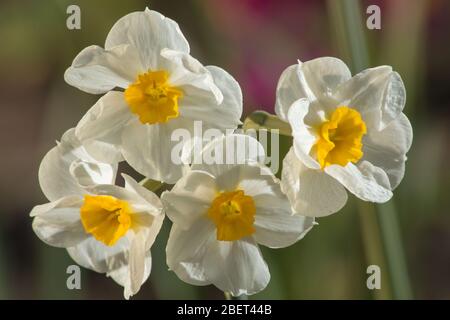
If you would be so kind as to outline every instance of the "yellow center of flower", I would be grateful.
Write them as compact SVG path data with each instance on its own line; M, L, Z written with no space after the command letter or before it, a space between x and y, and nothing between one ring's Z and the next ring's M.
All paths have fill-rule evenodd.
M151 71L139 75L137 80L126 89L124 95L131 112L139 116L139 120L144 124L149 124L164 123L171 119L179 116L179 108L178 104L179 100L183 96L183 92L179 89L170 85L168 81L169 76L168 72L163 70L159 71Z
M236 191L219 193L213 201L207 213L208 217L215 223L217 230L217 240L226 241L234 241L250 235L255 232L254 223L255 219L254 218L256 210L253 198L244 194L243 190L238 190Z
M80 210L81 222L86 232L92 234L95 239L109 246L114 245L130 228L132 224L132 212L128 202L108 195L100 195L94 196L86 195L84 198L84 202Z
M365 123L362 118L359 112L346 106L340 106L332 113L330 120L325 122L320 126L318 131L319 135L316 142L315 147L318 161L322 169L327 166L335 164L344 166L351 162L355 163L363 156L362 147L362 137L367 132Z

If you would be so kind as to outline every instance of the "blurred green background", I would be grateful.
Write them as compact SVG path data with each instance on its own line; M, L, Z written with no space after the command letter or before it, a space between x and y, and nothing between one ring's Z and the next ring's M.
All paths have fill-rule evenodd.
M65 130L74 126L84 113L98 98L75 89L64 82L63 73L80 50L91 44L103 45L107 33L116 20L129 12L141 10L148 6L177 21L191 45L193 55L203 63L221 66L235 76L243 88L246 114L259 108L273 113L276 83L283 69L300 59L304 61L321 56L338 56L353 67L352 57L341 33L338 10L341 0L320 1L314 0L189 0L184 1L158 0L97 1L35 0L1 0L0 5L0 151L0 299L123 299L122 288L103 275L82 268L82 290L66 289L66 268L73 263L65 250L46 246L33 234L28 213L34 205L47 202L39 187L37 175L40 160ZM450 2L445 0L385 1L359 1L359 10L365 24L367 5L376 4L381 8L381 30L360 29L367 40L370 67L387 63L401 74L407 88L407 104L404 111L414 125L414 145L409 153L405 178L394 194L393 203L377 207L364 207L352 197L342 212L318 220L319 224L301 241L289 248L277 250L262 249L271 271L272 279L267 289L251 298L288 299L356 299L393 298L387 271L382 267L383 287L378 291L369 291L366 286L366 267L371 264L383 264L379 257L370 253L370 235L378 226L370 224L381 214L396 214L407 264L413 297L425 299L450 299L450 178L448 166L449 153L450 63ZM153 248L153 269L149 280L134 299L170 299L223 298L222 293L213 287L196 287L185 284L166 269L164 249L170 225L167 221ZM66 9L72 3L81 7L81 30L67 30L66 25Z

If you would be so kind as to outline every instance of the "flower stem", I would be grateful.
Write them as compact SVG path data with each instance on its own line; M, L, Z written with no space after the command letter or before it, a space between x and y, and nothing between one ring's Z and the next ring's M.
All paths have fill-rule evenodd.
M243 128L245 130L253 129L256 130L261 129L265 129L269 130L274 129L278 130L281 135L291 136L291 129L288 123L283 121L276 116L263 111L255 111L248 116L244 121Z
M367 262L369 264L374 264L373 261L383 264L386 263L390 281L389 287L394 299L409 299L413 298L398 221L398 216L392 199L389 204L377 206L373 204L359 202L359 213L360 217ZM358 72L369 66L369 56L364 35L364 26L362 22L361 15L362 9L358 0L328 0L328 7L334 30L336 30L337 36L337 43L342 54L352 62L352 68L354 72ZM377 296L385 299L388 295Z
M145 178L139 182L144 187L150 191L154 192L157 196L161 196L161 195L164 191L169 190L173 187L173 185L158 181L146 178Z
M380 226L385 247L386 260L389 261L388 267L390 272L394 298L399 299L412 299L413 295L409 277L405 254L402 239L399 230L398 216L396 211L394 202L391 200L390 202L378 206L378 214Z

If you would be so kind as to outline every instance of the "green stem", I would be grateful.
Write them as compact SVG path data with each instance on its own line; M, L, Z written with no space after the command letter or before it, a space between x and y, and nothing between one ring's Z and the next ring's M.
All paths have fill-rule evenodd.
M362 242L363 240L364 252L367 265L375 265L379 266L381 270L386 270L388 269L384 253L383 242L381 236L381 232L377 217L376 209L373 204L357 199L356 201L361 232ZM392 299L392 289L390 283L389 278L382 274L381 281L381 290L375 290L372 292L375 299L383 300Z
M388 267L391 275L391 279L394 297L397 299L413 299L413 295L407 266L405 252L403 246L398 219L398 215L396 211L394 201L390 200L388 203L377 206L378 212L378 216L385 247L386 260L389 261Z
M161 196L162 193L167 190L172 190L170 189L174 186L173 185L158 181L146 178L139 182L143 186L147 189L153 192L158 196Z
M275 129L278 130L281 135L291 136L291 129L288 123L281 120L276 116L263 111L256 111L251 114L244 120L243 129L245 130L254 129L252 130L265 129L271 130Z
M396 299L410 299L413 297L408 274L407 266L398 223L398 216L392 199L388 205L378 206L368 203L359 206L359 211L366 254L367 263L371 264L375 261L382 264L386 261L390 282L390 287L392 291L392 296ZM328 0L328 6L333 26L337 33L341 51L352 63L352 68L354 72L358 72L369 66L369 56L364 35L364 25L361 18L362 9L358 0Z

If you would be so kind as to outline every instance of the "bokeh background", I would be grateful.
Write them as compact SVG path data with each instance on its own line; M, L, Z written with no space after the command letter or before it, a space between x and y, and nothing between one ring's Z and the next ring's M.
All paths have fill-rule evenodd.
M122 288L103 275L82 268L82 290L68 290L66 286L66 268L73 263L65 250L45 246L32 232L29 212L34 205L47 202L38 185L37 173L41 159L66 129L74 126L84 113L98 98L75 89L64 82L63 73L78 52L90 44L103 45L107 33L116 20L129 12L141 10L148 6L177 21L191 45L193 55L203 63L221 66L235 76L243 88L246 115L259 108L273 113L276 83L283 69L299 60L307 60L321 56L336 56L353 65L336 26L336 0L327 1L307 0L157 0L97 1L78 0L1 0L0 6L0 299L123 299ZM251 298L288 299L359 299L392 298L387 277L388 271L382 268L383 290L371 291L366 288L366 266L378 263L376 256L367 252L371 224L381 214L396 214L407 267L411 297L425 299L450 299L450 176L449 172L450 48L450 2L445 0L385 1L359 1L360 12L365 26L367 5L376 4L381 8L382 30L361 29L367 41L370 66L390 64L403 76L408 96L405 112L413 124L414 142L408 157L406 176L389 204L364 212L364 207L352 198L341 212L319 220L319 226L294 246L279 250L263 250L271 271L272 279L267 289ZM135 299L174 299L223 298L222 293L213 287L196 287L185 284L166 269L164 249L170 225L167 221L153 249L153 269L150 278ZM67 30L66 25L66 9L72 3L81 7L81 30Z

